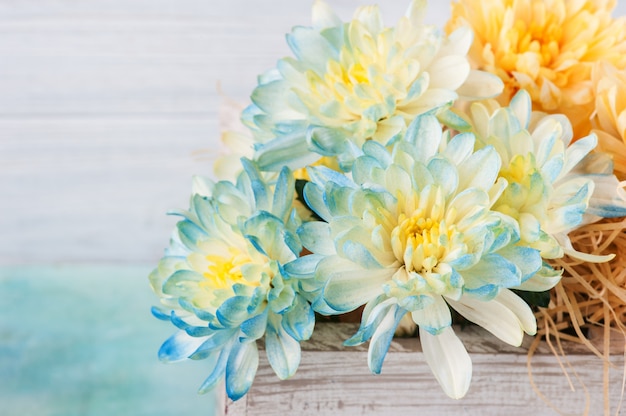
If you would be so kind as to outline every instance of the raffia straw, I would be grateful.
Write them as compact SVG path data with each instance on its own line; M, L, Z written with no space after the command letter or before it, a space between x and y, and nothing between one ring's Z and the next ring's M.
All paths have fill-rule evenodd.
M582 252L600 255L615 253L615 258L609 262L598 264L583 262L567 256L553 261L553 265L564 270L562 281L553 289L550 307L541 309L538 313L538 337L529 350L528 359L528 368L532 386L545 402L545 396L539 392L532 379L531 359L535 352L541 335L545 338L550 348L557 358L571 386L573 386L561 358L569 365L560 341L573 341L584 345L603 361L604 415L611 415L609 370L614 366L610 360L610 351L617 346L622 347L626 359L626 218L618 220L608 220L588 225L570 233L570 238L575 249ZM595 326L602 328L602 342L598 343L584 335L584 328ZM615 415L619 414L624 396L624 388L626 384L626 361L623 370L622 394ZM551 340L554 336L558 346L558 351L552 345ZM565 331L575 331L576 336L572 336ZM612 336L616 334L620 337L616 340Z
M556 331L557 324L544 310L539 312L542 316L543 320L537 320L543 323L544 332L546 344L556 359L572 391L576 390L570 376L570 371L572 372L580 384L584 392L585 402L585 407L583 411L584 416L589 415L591 400L589 392L585 385L582 381L569 361L568 361L561 342L563 338L556 336L555 339L557 344L556 347L552 344L551 328ZM527 359L527 370L531 386L535 392L551 409L560 414L564 414L541 390L534 380L532 370L532 359L542 339L538 336L534 340L529 349Z

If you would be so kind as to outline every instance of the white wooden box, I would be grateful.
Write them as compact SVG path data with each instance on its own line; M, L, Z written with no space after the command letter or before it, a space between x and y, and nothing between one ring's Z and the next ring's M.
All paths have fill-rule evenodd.
M424 415L508 415L552 415L558 413L539 397L530 384L527 353L531 338L527 338L521 348L510 347L480 328L473 326L456 329L473 359L473 380L468 394L461 400L450 399L443 393L426 364L417 338L396 338L392 343L380 375L372 375L367 368L367 343L357 347L343 347L342 342L356 332L358 325L341 323L322 323L317 325L313 338L304 344L300 368L291 380L279 381L263 356L255 381L249 393L237 402L225 399L220 409L226 415L264 416L269 415L398 415L406 413ZM604 411L603 361L576 344L566 343L567 355L563 365L568 366L574 389L570 385L557 360L543 341L541 347L532 359L532 374L538 389L564 414L578 414L601 415ZM609 395L614 415L623 391L624 355L613 354Z

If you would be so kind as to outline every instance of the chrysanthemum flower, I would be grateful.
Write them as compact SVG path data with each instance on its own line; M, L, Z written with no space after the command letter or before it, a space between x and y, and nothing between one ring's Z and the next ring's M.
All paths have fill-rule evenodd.
M595 90L595 113L592 122L594 127L593 131L599 138L599 149L606 152L613 157L615 174L622 180L626 180L626 71L621 71L606 63L595 66L593 75Z
M305 246L320 258L314 279L302 279L303 288L317 295L314 306L319 312L330 314L347 312L365 304L360 330L346 343L353 345L370 340L368 362L372 372L379 373L388 348L400 319L408 313L418 326L425 357L436 378L450 397L459 398L465 395L471 379L472 365L466 350L451 328L451 307L468 319L482 326L507 343L520 346L524 332L535 334L536 322L530 307L509 289L517 287L532 278L542 265L538 250L518 245L519 229L513 219L492 210L492 206L506 188L506 180L496 178L500 170L500 157L491 146L474 152L474 135L467 133L458 135L449 141L436 118L426 114L416 119L409 127L402 141L395 144L392 153L375 141L365 142L363 155L356 159L351 174L353 179L323 167L309 169L312 182L305 187L306 201L325 222L304 223L299 233Z
M188 359L208 359L210 374L200 388L201 393L211 389L224 377L228 396L234 400L243 396L250 388L256 372L259 358L256 340L264 338L267 358L281 380L294 374L300 362L300 341L310 338L314 323L314 315L309 303L298 293L297 282L284 271L298 257L302 247L295 231L301 224L291 207L295 182L287 169L282 171L275 186L268 186L251 163L244 161L245 172L240 175L236 184L229 182L199 182L191 201L191 210L179 213L183 218L178 224L168 251L150 277L152 288L161 299L164 309L154 309L155 316L172 322L179 330L163 344L159 352L160 359L167 362Z
M573 121L577 138L588 134L590 128L589 119L593 111L594 103L593 86L591 80L592 68L597 61L607 61L619 68L626 68L626 22L623 18L613 19L611 13L616 4L615 0L459 0L452 5L452 16L447 26L447 30L454 30L460 26L469 25L474 32L475 39L469 54L473 66L496 74L505 82L505 92L501 97L501 104L506 104L519 89L526 89L531 95L534 109L551 113L564 113Z
M395 27L385 27L377 5L357 9L352 21L343 24L324 1L317 0L313 7L313 27L296 27L286 38L295 56L281 59L275 68L259 78L259 84L252 95L253 104L244 112L243 118L253 131L258 142L256 159L263 170L279 170L284 164L294 169L313 163L323 156L337 158L342 169L347 169L367 139L387 145L416 115L444 109L460 96L484 98L498 94L502 91L502 81L490 74L471 70L466 55L472 41L470 29L460 28L448 37L434 27L422 24L427 1L413 0L406 14ZM450 112L439 116L454 117Z
M548 259L559 258L566 254L587 261L607 261L610 257L591 256L574 250L568 236L569 232L587 223L602 217L613 217L626 215L626 206L617 197L618 182L612 173L610 159L590 152L596 147L597 139L595 135L590 135L572 143L572 126L564 115L549 115L539 112L531 112L530 96L523 89L513 97L509 107L500 108L495 102L475 103L470 107L471 123L478 139L478 146L489 146L495 148L502 160L502 166L498 175L507 180L508 186L495 203L493 209L515 218L520 224L521 242L541 251L542 257Z
M253 157L253 152L254 141L249 133L233 130L226 130L221 135L221 141L227 151L214 162L213 169L215 174L219 179L226 180L232 180L236 179L243 169L240 162L240 158L244 157L249 159Z

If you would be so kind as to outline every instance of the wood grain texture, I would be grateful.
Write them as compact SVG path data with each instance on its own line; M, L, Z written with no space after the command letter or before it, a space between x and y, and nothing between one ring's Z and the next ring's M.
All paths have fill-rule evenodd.
M338 339L353 333L351 325L338 326L322 325L317 327L312 342L304 343L301 365L291 380L279 381L264 357L251 391L238 402L226 401L224 414L240 416L299 415L338 416L416 414L433 415L481 415L492 416L553 415L557 413L541 400L531 387L526 367L527 357L525 348L506 347L479 327L458 332L473 360L473 383L466 397L457 401L447 397L436 382L425 361L416 338L395 339L386 358L381 375L373 375L368 371L366 345L355 348L338 348ZM603 415L602 361L584 353L569 344L567 359L584 385L574 380L575 391L570 390L568 382L555 357L544 349L532 359L534 379L543 394L552 399L554 405L565 414L583 414L588 399L589 415ZM621 395L624 358L616 355L613 359L614 369L610 374L612 403L615 409Z

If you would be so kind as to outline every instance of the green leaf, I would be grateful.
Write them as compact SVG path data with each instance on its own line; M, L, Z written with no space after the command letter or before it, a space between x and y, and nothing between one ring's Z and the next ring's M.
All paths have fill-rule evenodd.
M535 292L519 290L514 290L512 291L522 298L529 306L534 307L548 307L551 297L550 290L545 291L541 292Z

